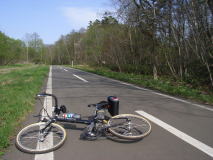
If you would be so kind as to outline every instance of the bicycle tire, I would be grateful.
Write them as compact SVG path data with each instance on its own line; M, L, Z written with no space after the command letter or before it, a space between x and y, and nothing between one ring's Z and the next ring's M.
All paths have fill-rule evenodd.
M146 136L151 132L151 125L149 121L145 118L144 117L132 114L121 114L112 117L109 119L108 124L109 128L108 129L112 134L120 138L132 140L136 140L141 139ZM126 121L127 119L130 120L130 124L128 121ZM136 119L139 122L135 123ZM117 122L117 126L116 124ZM134 135L135 134L137 135Z
M57 149L63 145L65 141L67 135L65 129L61 126L59 124L53 123L49 126L51 127L50 131L48 131L48 134L46 138L41 142L39 139L40 130L43 125L44 127L46 123L44 122L37 122L39 123L34 123L27 126L21 130L18 134L16 138L16 147L20 150L24 152L29 153L37 154L49 152ZM30 147L28 143L32 143L32 146L34 147ZM57 142L54 138L58 139L59 141ZM56 128L56 132L55 130ZM52 141L51 139L52 137Z

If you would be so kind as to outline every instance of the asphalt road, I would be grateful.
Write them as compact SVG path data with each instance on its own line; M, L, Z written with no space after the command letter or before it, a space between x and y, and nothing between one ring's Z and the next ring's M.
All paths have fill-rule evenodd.
M194 103L174 98L155 92L103 77L73 69L59 66L53 66L52 71L52 92L59 98L59 104L65 104L70 112L80 113L84 117L91 115L93 110L86 105L98 102L102 100L106 100L107 96L114 95L118 97L120 101L120 113L131 113L135 114L147 112L152 124L152 130L151 134L140 141L132 143L126 143L114 141L104 138L94 141L84 141L79 139L82 131L85 125L79 124L63 124L67 132L67 139L64 145L59 149L53 152L53 160L66 160L70 159L75 160L96 160L100 159L105 160L111 160L115 159L130 160L130 159L139 160L209 160L213 159L213 140L212 136L213 130L213 107L211 106L198 105ZM4 160L35 160L35 155L23 153L16 149L14 145L12 145L3 157ZM28 119L23 125L29 124L38 120L30 115ZM38 101L36 105L35 114L41 107ZM47 159L45 156L45 160L51 160L51 158ZM136 111L142 111L137 113Z

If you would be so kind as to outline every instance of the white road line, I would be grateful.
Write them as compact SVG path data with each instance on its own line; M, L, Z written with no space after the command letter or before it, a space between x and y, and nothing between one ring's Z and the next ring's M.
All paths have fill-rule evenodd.
M79 79L85 82L89 82L88 81L74 74L72 75Z
M134 87L135 88L146 91L150 91L151 93L165 97L171 99L178 101L183 103L190 104L199 108L206 109L204 110L212 111L213 113L213 108L211 108L201 105L194 103L181 99L175 97L160 93L153 91L153 90L140 87L136 86L132 84L126 83L116 80L114 80L121 83L122 84Z
M36 154L34 160L54 160L54 153L52 152L48 152L50 153L40 154ZM52 97L45 97L44 102L44 106L50 116L52 116L53 109L52 104ZM48 93L52 94L52 66L50 66L49 76L48 80L47 85L46 93ZM45 146L49 145L53 145L53 136L54 135L50 134L46 137L48 143L44 144L39 144L39 141L37 145L37 146L45 148ZM42 118L47 117L47 113L43 111L42 114Z
M130 86L141 90L148 91L148 89L143 88L136 86L132 84L127 83L119 81L118 82L124 85ZM116 79L115 81L117 81Z
M141 115L145 117L154 123L168 131L179 138L195 147L196 148L210 156L213 157L213 148L194 138L179 130L168 124L153 116L145 112L140 110L141 111L134 111Z
M213 113L213 108L212 108L202 105L194 103L178 98L164 94L153 91L153 90L141 87L139 87L135 85L128 83L117 80L102 76L92 73L90 73L80 70L71 68L71 69L81 71L85 73L86 73L97 76L99 77L108 79L115 82L118 82L124 85L130 86L134 88L136 88L140 90L148 91L154 94L158 95L171 99L184 103L192 105L197 107L203 109L210 111L212 111Z

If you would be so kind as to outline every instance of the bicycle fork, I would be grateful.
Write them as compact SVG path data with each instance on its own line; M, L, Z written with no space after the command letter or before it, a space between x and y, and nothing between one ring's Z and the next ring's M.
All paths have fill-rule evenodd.
M47 135L48 135L52 128L51 123L55 122L53 121L55 120L50 120L52 121L49 121L45 127L40 130L38 138L40 142L43 142L45 139Z

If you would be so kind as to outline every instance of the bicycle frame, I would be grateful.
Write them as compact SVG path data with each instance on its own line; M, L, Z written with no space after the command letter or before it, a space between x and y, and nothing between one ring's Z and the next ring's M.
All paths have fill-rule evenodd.
M102 107L104 105L108 105L108 103L103 103L103 105L100 105L100 103L96 104L88 105L88 107L93 106L95 107L95 113L92 118L93 119L88 120L84 119L79 118L81 119L72 118L66 119L62 117L59 117L60 113L61 112L62 112L61 106L59 109L58 105L58 101L56 96L52 94L43 93L36 96L52 96L54 99L55 103L54 110L54 114L56 114L52 117L49 117L50 119L44 128L41 129L40 133L44 133L44 131L52 124L50 123L59 122L76 123L84 124L88 125L90 131L94 130L93 129L93 128L98 129L94 127L96 126L96 123L101 122L102 124L106 124L107 123L103 121L107 119L98 119L98 111L107 109ZM128 118L117 118L120 119L125 119L125 122L121 122L117 124L111 125L107 125L103 126L99 132L101 131L101 132L106 130L112 127L115 127L123 124L130 121L129 120Z
M61 110L58 106L58 102L57 98L54 94L43 93L36 95L39 97L52 96L55 102L54 110L54 114L56 114L52 117L48 117L51 119L45 127L45 128L42 129L43 132L51 123L57 122L55 121L60 122L76 123L79 123L89 125L92 123L95 123L96 122L97 112L99 110L101 110L97 108L99 107L96 107L95 112L95 114L91 120L77 119L73 118L67 119L60 117L59 116L61 112Z
M87 124L88 125L92 123L93 122L95 122L93 120L89 120L77 119L65 119L60 117L56 117L55 120L59 122L65 122L72 123L76 123Z

